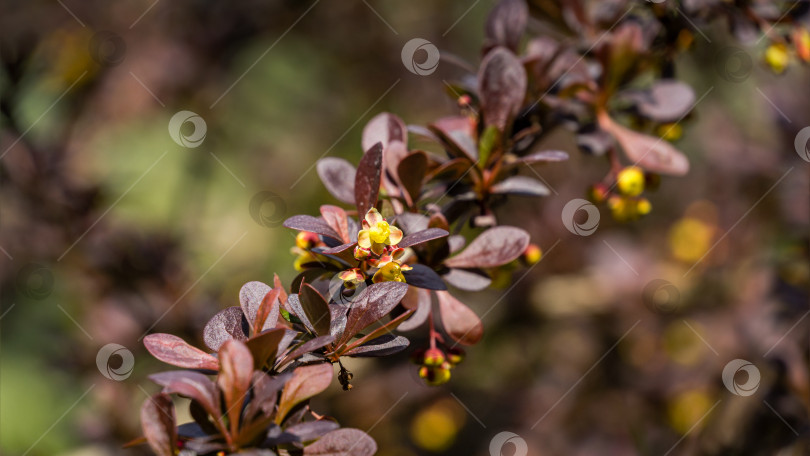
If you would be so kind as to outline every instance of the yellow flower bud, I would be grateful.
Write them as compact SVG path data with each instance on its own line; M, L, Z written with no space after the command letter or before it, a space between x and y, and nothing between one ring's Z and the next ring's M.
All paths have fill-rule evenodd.
M638 196L643 192L645 180L643 171L641 168L634 166L624 168L620 171L617 177L617 185L618 189L623 195L630 196Z
M779 74L783 73L788 66L790 61L790 56L787 47L784 43L772 43L767 49L765 53L765 61L775 73Z

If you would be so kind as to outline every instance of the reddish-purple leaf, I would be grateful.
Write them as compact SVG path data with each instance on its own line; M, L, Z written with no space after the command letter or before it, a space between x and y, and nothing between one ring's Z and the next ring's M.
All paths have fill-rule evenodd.
M365 344L386 334L390 334L409 318L413 312L412 310L408 310L386 323L377 327L360 338L348 345L340 348L339 352L341 356L359 346Z
M385 334L345 352L343 356L360 357L373 357L386 356L397 353L407 348L409 344L409 340L402 336L398 336L391 334Z
M466 159L470 162L476 162L478 155L478 149L474 140L476 133L470 119L464 116L442 117L428 127L439 139L453 157Z
M299 298L301 303L302 308L313 327L317 335L328 335L330 327L330 313L328 304L318 291L313 288L310 284L304 283L301 287L299 294Z
M356 171L354 167L345 159L332 157L328 157L318 160L316 167L317 172L328 191L338 200L345 203L354 205L354 186Z
M377 450L377 446L374 440L364 432L357 429L345 428L330 432L314 443L304 448L304 456L371 456L375 454Z
M286 219L282 226L300 231L306 231L311 232L332 238L339 241L342 237L322 219L306 215L297 215Z
M279 297L283 291L279 288L271 290L263 297L256 314L253 324L256 329L254 332L260 332L266 330L275 328L278 321L280 310L280 304Z
M276 357L278 353L279 344L286 333L287 329L281 328L268 330L247 340L246 344L252 355L254 362L254 368L258 370L263 368L269 363L270 366L274 365Z
M326 224L330 226L341 237L338 239L345 243L350 242L351 237L350 237L347 214L342 208L330 205L322 205L320 208L321 215Z
M256 328L255 325L257 314L264 298L272 289L270 286L258 281L254 281L244 284L240 290L239 295L240 305L251 329L252 334L260 332L263 328Z
M502 47L497 47L490 51L482 61L479 73L479 93L481 100L481 107L486 126L495 125L500 131L504 131L509 122L515 117L521 108L526 91L527 79L524 67L511 51Z
M169 371L150 375L149 379L164 387L163 393L172 394L177 394L197 401L205 410L211 416L218 417L219 413L219 394L213 381L206 376L198 372L190 371Z
M432 181L437 180L446 181L452 183L461 179L469 174L471 168L476 165L466 159L456 158L445 162L428 173L426 180Z
M340 428L339 424L334 421L323 419L320 420L304 422L286 428L284 432L294 435L301 442L307 442L315 440L332 431Z
M306 353L310 353L325 346L334 341L335 337L331 335L322 336L316 337L305 342L292 350L280 361L279 366L284 365L298 358Z
M415 310L411 318L401 323L398 328L401 331L409 331L415 329L423 324L427 319L431 311L431 296L430 291L414 287L410 287L402 301L402 305L407 309Z
M335 255L345 251L351 248L356 245L356 242L352 242L343 244L330 248L326 248L318 251L320 253L330 255Z
M148 335L144 339L144 344L147 350L156 358L164 362L175 366L192 369L200 369L219 370L219 362L217 358L197 348L190 345L182 339L176 336L169 334L157 333Z
M479 291L488 287L492 281L487 275L482 272L476 272L465 269L451 268L449 272L441 277L448 283L462 290L475 291Z
M407 143L407 130L403 121L395 115L389 113L383 112L371 119L364 128L362 134L362 146L363 150L369 150L378 142L382 144L385 149L391 141L399 141L405 144Z
M542 162L555 162L568 160L569 156L567 152L556 150L544 150L531 153L519 158L517 161L520 163L531 164Z
M695 101L695 93L689 85L676 80L661 80L656 82L649 88L642 91L631 92L628 97L635 102L635 106L639 114L656 122L664 123L677 121L687 115L694 105Z
M647 170L663 174L680 176L686 174L689 169L689 161L684 155L665 140L631 130L615 122L605 113L598 117L600 127L611 134L618 141L627 157L636 164Z
M285 386L280 399L276 416L276 423L281 424L288 413L298 404L320 393L326 389L332 381L333 373L333 369L331 363L321 363L312 365L302 366L295 369L292 377Z
M245 415L248 420L252 419L260 410L266 416L270 416L275 410L275 405L277 401L277 394L289 380L292 376L291 372L281 374L273 376L261 371L255 371L253 375L253 396L245 411Z
M435 290L446 290L447 288L441 277L431 268L422 264L413 264L411 270L403 272L407 284L419 288Z
M390 312L401 300L407 291L409 285L399 282L381 282L369 286L353 301L347 317L347 322L343 336L340 341L342 345L352 337L373 323L379 320Z
M244 400L250 387L254 363L250 350L243 342L236 340L230 340L225 342L219 352L219 356L221 367L220 373L217 379L217 383L223 394L230 424L231 434L236 434Z
M224 309L211 318L204 328L204 342L212 351L219 351L220 348L226 341L234 339L243 341L247 339L250 331L247 320L241 308L236 306Z
M176 449L177 436L173 404L171 399L166 393L159 393L149 398L143 405L140 412L141 424L145 437L150 447L155 454L159 456L174 456Z
M526 176L513 176L503 180L497 184L491 187L491 192L495 194L508 194L524 196L546 196L550 194L550 190L542 183L536 179Z
M287 306L288 310L301 321L303 325L308 331L312 333L316 333L315 329L307 317L302 305L299 294L292 294L288 296Z
M382 158L383 148L382 143L378 142L369 148L359 162L354 187L356 204L361 218L376 204L380 188L382 164Z
M487 50L497 46L504 46L516 52L527 23L528 17L528 7L525 0L501 0L492 10L487 19L485 27L485 36L484 49Z
M421 151L415 151L404 157L399 163L396 170L400 182L410 198L411 204L416 203L419 199L423 181L427 168L428 162L426 154Z
M530 237L525 231L519 228L507 226L499 226L488 229L478 236L460 253L444 261L445 266L456 268L490 268L499 266L518 258L525 250L529 243Z
M412 233L406 236L399 242L398 247L404 248L416 245L435 239L445 237L449 235L448 231L440 228L431 228Z
M438 298L440 313L443 327L449 336L459 343L466 345L472 345L478 342L481 338L483 334L483 326L477 315L468 307L449 293L445 291L437 291L436 294Z

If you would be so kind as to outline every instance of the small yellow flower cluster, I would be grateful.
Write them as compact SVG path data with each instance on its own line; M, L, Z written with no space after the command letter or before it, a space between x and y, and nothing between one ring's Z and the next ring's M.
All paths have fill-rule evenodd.
M637 219L642 216L648 214L651 210L651 204L646 198L639 196L645 191L646 179L644 171L640 167L634 166L624 167L618 174L616 184L618 194L611 195L607 197L607 203L613 217L616 221L628 221Z
M291 249L291 253L297 255L294 265L296 271L302 271L305 269L304 265L311 263L320 263L323 261L315 255L311 250L313 248L325 245L316 233L302 231L297 234L295 242L296 246Z
M368 266L377 270L372 277L372 282L377 283L387 281L406 282L403 272L413 269L403 262L406 253L405 249L400 248L396 245L403 239L403 232L395 226L389 224L376 209L372 208L368 212L362 222L363 227L358 234L358 243L354 251L355 260L363 261ZM344 272L349 280L365 280L362 269L353 269L353 273Z
M449 348L446 353L437 348L429 348L431 349L417 351L413 356L414 363L421 364L419 371L419 375L429 386L438 386L447 382L451 376L451 369L464 360L464 351L458 348Z

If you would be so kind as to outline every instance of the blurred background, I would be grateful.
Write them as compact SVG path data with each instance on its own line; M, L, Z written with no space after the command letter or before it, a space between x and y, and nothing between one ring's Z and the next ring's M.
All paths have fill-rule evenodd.
M5 455L146 455L146 447L122 450L122 444L140 435L138 409L157 388L145 377L168 367L150 357L140 341L146 332L172 332L200 347L203 323L219 309L238 304L238 289L249 280L271 281L275 271L287 285L294 276L293 232L279 226L285 217L336 203L320 183L313 165L323 155L359 160L361 128L377 112L392 111L412 125L457 112L444 84L462 74L443 62L431 76L414 75L401 64L401 46L416 36L477 64L485 17L494 2L319 2L279 2L8 0L0 21L2 44L0 172L0 452ZM445 387L424 387L406 353L383 360L353 360L347 367L355 373L354 389L346 394L336 385L313 403L313 409L337 417L343 426L365 429L378 441L381 455L488 455L491 438L506 430L526 440L530 455L808 454L810 265L810 166L794 149L794 137L810 123L809 71L797 65L778 77L759 64L761 47L736 45L721 25L695 37L693 50L678 61L678 77L691 84L700 100L677 146L689 156L693 170L684 178L663 178L649 217L629 224L614 223L604 208L598 230L588 238L570 234L561 222L561 208L607 172L606 160L580 154L570 133L559 131L547 146L568 150L571 161L534 168L555 191L548 199L513 199L498 218L528 230L546 256L533 268L516 270L506 287L463 297L483 319L486 333ZM734 394L722 381L723 368L734 359L748 360L762 376L754 395ZM198 114L206 136L184 147L169 135L170 120L181 110ZM97 363L98 350L112 342L127 349ZM123 379L109 373L125 362L131 351L135 367ZM184 136L199 135L192 122L184 123ZM731 383L750 385L748 370ZM743 56L755 65L731 68ZM415 347L426 335L414 332ZM189 419L180 403L179 420Z

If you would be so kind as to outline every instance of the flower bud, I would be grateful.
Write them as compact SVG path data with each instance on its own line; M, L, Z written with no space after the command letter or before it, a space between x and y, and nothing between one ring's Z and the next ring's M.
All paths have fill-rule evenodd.
M774 73L779 74L783 73L789 65L790 57L787 47L784 43L779 43L777 42L770 45L765 52L764 58L766 63L768 64Z
M602 183L597 183L592 185L589 189L588 194L588 199L595 203L602 203L607 199L608 195L608 188Z
M617 180L617 185L619 192L626 196L638 196L643 192L645 180L643 170L636 166L631 166L623 169L618 173Z
M464 360L465 356L465 352L460 348L455 347L447 350L447 359L452 365L456 365L460 363Z
M521 257L522 261L527 265L531 266L539 262L542 256L542 250L535 244L529 244L523 253Z
M315 233L304 231L300 231L296 236L295 240L296 246L302 249L310 249L316 246L320 241L319 236Z
M444 353L440 350L436 348L430 348L424 353L423 362L424 366L439 366L445 362L445 358Z

